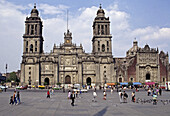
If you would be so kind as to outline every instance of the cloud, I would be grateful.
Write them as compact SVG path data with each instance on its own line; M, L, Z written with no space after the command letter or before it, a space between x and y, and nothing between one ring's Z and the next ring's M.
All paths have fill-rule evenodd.
M60 14L66 12L64 11L70 7L63 5L54 6L46 4L40 4L38 8L42 11L42 14L49 15L53 15Z
M0 18L1 16L0 23L0 41L1 39L0 46L0 51L1 55L0 62L0 72L5 72L5 64L8 63L8 70L15 70L19 69L21 59L22 45L22 36L24 32L24 22L26 15L19 11L26 9L22 6L17 6L8 2L4 1L0 1Z
M131 15L124 11L120 11L117 3L115 3L105 8L104 7L106 17L109 17L111 24L110 22L111 33L113 37L112 40L112 49L114 57L125 57L126 51L132 47L132 43L135 37L139 42L139 46L142 47L147 43L154 48L159 47L160 50L169 51L170 37L170 28L166 27L161 28L157 26L150 26L142 28L137 28L132 30L130 27L129 22ZM23 45L23 40L22 36L25 30L24 23L26 17L30 12L34 5L30 4L25 6L17 5L11 3L4 0L0 1L0 18L1 16L0 25L0 51L1 55L0 64L0 72L5 72L5 64L8 63L10 71L16 70L20 67ZM36 7L40 12L43 23L44 48L45 52L49 52L53 49L53 44L60 45L64 40L64 32L66 32L66 10L70 6L60 5L56 6L52 6L48 4L41 4ZM79 8L77 12L73 12L69 11L69 28L72 33L73 43L80 44L81 42L86 52L91 53L92 51L92 38L93 34L92 25L97 12L99 8L95 6L86 7ZM53 17L49 16L53 15Z

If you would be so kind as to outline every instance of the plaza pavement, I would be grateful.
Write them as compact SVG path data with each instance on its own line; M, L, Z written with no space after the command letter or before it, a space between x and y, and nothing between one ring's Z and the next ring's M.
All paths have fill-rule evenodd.
M131 92L133 91L127 91L128 95L129 95L128 102L129 103L126 103L120 104L118 94L115 90L111 96L111 94L109 90L107 93L107 100L103 100L103 95L102 91L98 90L97 91L98 96L97 97L97 102L92 102L92 97L93 99L92 92L94 91L88 91L88 93L84 93L80 96L82 97L75 100L75 105L74 107L70 105L71 101L67 99L67 92L63 94L61 90L57 91L55 91L54 95L49 99L46 98L46 90L39 91L33 90L20 90L21 98L21 104L17 105L10 105L9 103L9 99L10 97L13 93L13 91L7 90L7 92L4 92L0 93L0 116L170 116L170 103L166 105L164 105L159 101L157 105L153 105L152 103L147 103L143 104L137 103L133 103L129 100L131 100ZM138 98L152 99L152 97L146 95L146 91L138 91L140 92L136 92L136 98L140 97ZM170 99L170 92L163 91L163 95L158 97L158 99Z

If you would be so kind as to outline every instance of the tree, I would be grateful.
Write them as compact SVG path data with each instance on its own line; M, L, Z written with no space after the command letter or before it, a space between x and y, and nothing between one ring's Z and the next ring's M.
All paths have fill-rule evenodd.
M131 86L133 85L133 82L128 82L128 85Z
M20 81L15 72L11 72L9 78L7 78L7 82L11 82L12 81L16 82L20 82Z

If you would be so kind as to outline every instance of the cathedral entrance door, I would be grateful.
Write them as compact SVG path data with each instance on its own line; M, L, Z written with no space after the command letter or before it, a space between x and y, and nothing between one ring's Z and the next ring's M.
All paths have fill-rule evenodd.
M71 78L68 74L65 78L65 84L71 84Z
M146 80L150 80L150 74L148 72L146 75Z
M49 85L49 78L45 78L44 82L45 84L43 85Z
M86 80L86 84L89 85L91 85L91 78L89 76Z
M122 78L119 78L119 82L122 82Z

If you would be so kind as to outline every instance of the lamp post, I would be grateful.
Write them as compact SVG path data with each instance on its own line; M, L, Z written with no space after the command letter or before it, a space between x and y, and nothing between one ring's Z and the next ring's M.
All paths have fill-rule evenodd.
M38 81L40 80L36 80L36 89L38 86Z
M114 65L114 69L116 72L116 76L115 74L116 78L116 83L117 93L118 91L118 81L117 77L118 79L117 74L117 70L116 63L116 59L114 57L113 61Z
M7 63L5 69L6 67L6 74L5 83L6 81L5 86L5 91L6 93L6 89L7 79Z
M116 83L117 93L118 91L118 81L117 77L118 79L117 74L117 67L114 67L114 68L116 72Z

